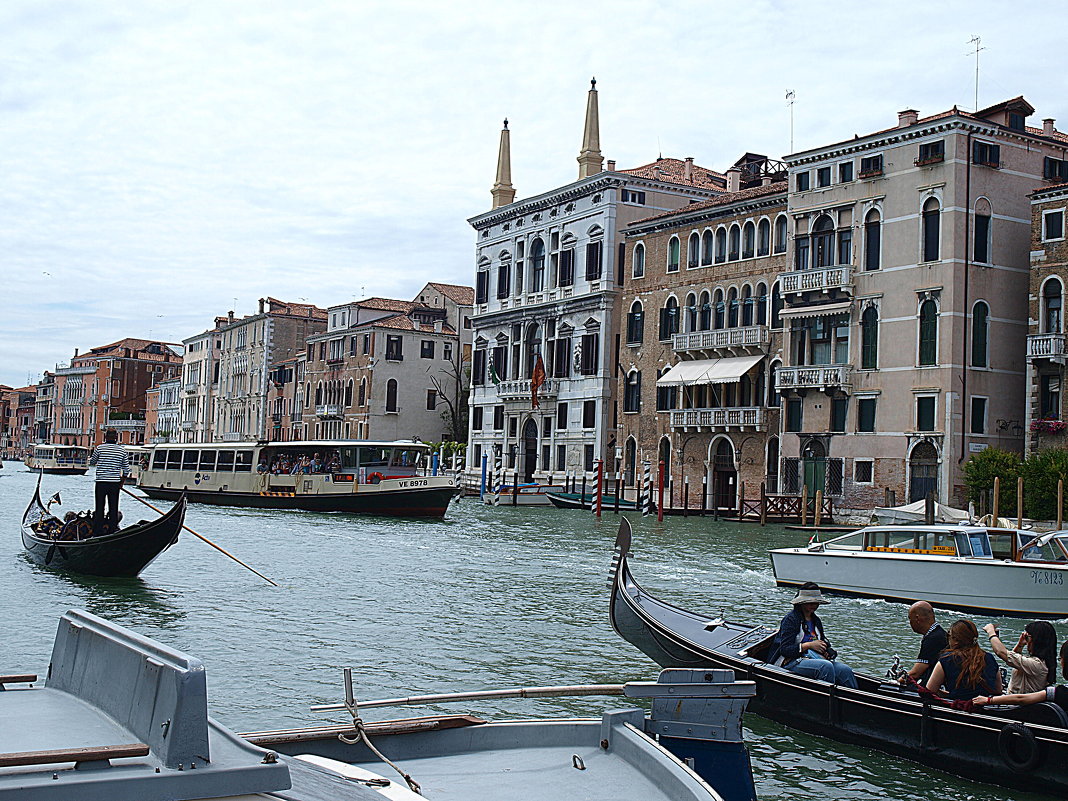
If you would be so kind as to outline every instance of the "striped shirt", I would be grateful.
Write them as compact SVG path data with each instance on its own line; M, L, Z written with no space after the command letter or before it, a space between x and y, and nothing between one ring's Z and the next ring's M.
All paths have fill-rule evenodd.
M104 443L96 447L90 459L90 464L96 466L95 477L96 482L121 482L130 472L129 455L123 446L115 443Z

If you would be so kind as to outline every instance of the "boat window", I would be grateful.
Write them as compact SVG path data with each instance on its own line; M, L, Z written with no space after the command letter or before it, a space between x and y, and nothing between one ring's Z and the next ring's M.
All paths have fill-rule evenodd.
M234 461L235 455L233 450L220 450L218 453L216 470L229 472L234 470Z
M358 449L359 455L359 466L370 468L388 466L389 463L390 449L378 447L362 447Z
M166 460L168 451L162 450L156 450L153 455L152 465L152 469L159 469L161 470L165 468Z
M869 551L890 551L938 555L955 555L957 550L954 544L954 532L947 532L916 529L899 529L895 528L865 532L864 550Z
M340 449L341 455L340 457L343 468L348 469L358 467L357 456L357 448L351 447L344 447Z
M181 467L182 450L169 450L167 458L167 470L179 470Z
M252 462L253 454L251 450L245 450L236 452L235 472L251 472L252 468Z
M1066 561L1063 549L1055 544L1056 540L1051 540L1039 545L1033 544L1039 535L1019 533L1020 561L1053 562L1062 562Z
M991 558L992 554L991 547L987 533L983 531L966 531L955 534L957 555L962 557Z
M215 471L216 450L203 450L200 452L199 467L199 471Z
M1014 532L1008 532L1001 530L1000 532L992 531L987 532L993 558L998 559L1013 559L1013 540L1016 535Z
M197 468L199 451L195 450L186 450L183 452L182 465L182 470L189 471L195 471Z

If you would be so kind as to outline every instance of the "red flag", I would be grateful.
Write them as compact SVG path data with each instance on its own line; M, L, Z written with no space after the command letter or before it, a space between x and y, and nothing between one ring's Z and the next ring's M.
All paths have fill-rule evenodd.
M543 360L540 354L537 357L531 381L532 395L532 408L539 408L538 393L538 389L545 383L546 375Z

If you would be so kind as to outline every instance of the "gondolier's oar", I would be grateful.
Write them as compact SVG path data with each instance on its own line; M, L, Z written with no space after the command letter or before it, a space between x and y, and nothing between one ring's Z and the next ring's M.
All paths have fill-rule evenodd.
M253 568L212 541L183 524L182 528L213 547L225 555L274 586L278 586L278 584ZM161 510L146 501L133 493L124 486L121 490L136 500L160 514L164 514Z

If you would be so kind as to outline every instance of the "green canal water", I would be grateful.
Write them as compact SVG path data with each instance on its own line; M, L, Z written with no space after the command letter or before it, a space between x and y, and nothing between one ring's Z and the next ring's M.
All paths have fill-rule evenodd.
M0 470L0 620L4 633L0 672L45 672L59 614L74 606L101 615L202 659L206 666L213 715L238 731L327 722L309 711L309 705L342 700L341 668L353 667L357 697L369 698L509 686L612 682L655 677L658 667L614 633L607 618L607 576L618 520L609 512L600 522L587 513L537 508L490 508L468 498L453 504L444 521L432 522L191 506L186 522L281 584L273 588L187 533L137 580L103 580L65 576L34 566L22 553L18 526L37 477L11 461ZM791 592L774 587L767 549L804 543L807 535L783 529L693 518L634 518L634 571L647 588L667 600L706 613L776 623L788 607ZM746 733L761 799L913 799L1017 801L1038 798L956 778L883 754L801 733L747 714ZM836 599L822 615L841 657L859 669L882 674L895 654L912 658L919 643L907 626L904 607L875 601ZM599 712L603 701L546 699L437 709L523 716ZM61 490L64 511L92 506L92 475L81 477L45 477L43 496ZM154 514L124 495L121 503L128 522ZM1002 620L1007 643L1019 632L1022 621ZM1068 625L1058 624L1060 637L1068 636Z

